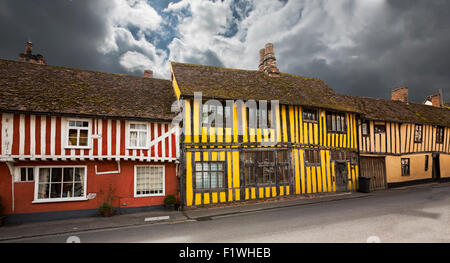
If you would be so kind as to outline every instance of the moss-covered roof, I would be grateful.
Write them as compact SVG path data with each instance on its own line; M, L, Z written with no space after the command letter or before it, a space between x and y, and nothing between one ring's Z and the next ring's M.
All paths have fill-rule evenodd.
M359 112L351 103L346 102L346 97L337 94L323 81L319 79L303 77L284 73L279 77L271 77L262 72L251 70L243 70L172 62L171 64L174 75L180 89L182 97L190 97L194 95L194 92L201 92L204 98L226 99L259 100L278 100L280 104L313 106L314 107L354 112Z
M359 109L364 114L365 118L374 120L389 121L412 123L430 124L450 127L450 109L435 107L433 106L409 102L405 104L405 102L382 99L362 97L346 96L348 101L352 101L353 105Z
M170 80L165 80L139 77L120 74L113 74L53 66L33 64L0 59L0 111L18 111L44 113L70 114L96 116L130 118L137 118L159 120L170 120L174 117L171 111L171 105L175 98Z

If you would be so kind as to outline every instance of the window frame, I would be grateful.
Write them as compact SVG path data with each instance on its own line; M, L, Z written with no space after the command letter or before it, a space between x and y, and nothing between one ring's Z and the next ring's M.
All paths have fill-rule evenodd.
M348 130L347 115L346 113L327 111L326 114L326 125L327 133L342 134L346 134ZM338 131L338 127L339 125L340 129Z
M161 196L165 196L166 190L165 179L166 181L165 172L165 165L135 165L134 168L134 177L133 175L134 184L133 182L134 187L133 192L134 198L149 197ZM140 167L162 167L163 185L163 191L162 193L152 194L137 194L137 169Z
M436 129L436 144L443 144L444 142L445 128L442 126L437 126ZM439 137L439 141L438 139ZM441 136L438 136L439 135Z
M93 146L91 144L92 138L92 120L90 119L76 118L71 118L66 120L66 133L65 148L70 149L89 149ZM69 130L71 129L76 129L77 131L77 144L79 144L79 135L80 135L79 131L82 130L86 130L88 131L87 144L86 146L74 145L69 145ZM70 126L70 121L81 122L86 122L88 123L88 127L74 127Z
M401 158L401 176L403 177L410 176L410 158ZM403 173L405 172L404 168L404 164L403 161L406 161L407 159L407 164L405 164L407 168L407 173Z
M265 149L259 150L252 150L246 149L240 153L248 156L248 160L244 157L244 162L242 163L244 171L243 187L258 187L277 186L281 186L290 185L293 174L289 172L292 169L290 156L291 152L289 149L283 149L269 150ZM261 174L258 173L258 168L264 169L266 167L273 167L274 169L273 175L274 183L265 181L269 177L265 177L264 172ZM273 160L268 162L264 161L259 161L258 153L264 154L261 152L270 152L273 154L272 158ZM288 174L280 178L280 169L284 169ZM259 176L262 176L262 183L259 183ZM282 160L280 160L279 155L281 153ZM248 179L246 176L246 171L248 174Z
M370 122L368 121L362 121L361 126L361 132L362 136L366 137L370 136ZM366 125L366 133L364 133L363 125Z
M35 181L34 192L34 199L31 203L46 203L61 202L80 201L84 201L88 200L87 195L87 166L85 165L62 165L60 166L56 165L50 166L52 165L48 166L36 166L35 169L35 173L34 177L35 177L34 183ZM83 196L81 197L70 197L52 198L38 199L39 183L39 177L40 169L46 169L46 168L50 169L55 168L84 168L83 183ZM61 175L64 176L64 173Z
M316 109L306 108L302 108L302 118L303 122L312 123L318 123L318 110ZM305 113L307 117L308 116L311 114L311 116L314 116L314 119L305 118Z
M386 124L374 124L374 134L386 134ZM380 131L379 127L383 127L382 131Z
M194 163L193 176L193 188L198 191L205 191L217 189L225 189L226 187L226 173L227 169L226 168L226 162L224 161L195 161ZM212 188L212 187L207 188L205 187L198 188L197 185L197 177L196 172L202 172L202 182L204 181L204 177L203 173L206 172L209 174L209 184L211 187L211 177L210 173L212 172L211 167L212 162L213 163L218 163L222 164L222 169L220 170L216 170L216 172L222 172L223 175L222 180L222 187L219 187L219 176L217 179L217 187ZM206 163L207 163L209 168L208 171L206 171L202 168L202 170L200 171L197 170L197 164L201 164L202 167L204 167L205 162Z
M305 149L303 150L305 166L320 166L321 164L321 153L319 149ZM311 160L312 158L312 162Z
M126 124L126 149L134 149L141 150L148 149L150 144L150 126L148 122L134 121L127 121ZM140 140L139 139L139 130L135 129L131 129L130 126L132 124L145 125L147 135L145 136L146 140L145 146L131 146L130 143L131 136L130 135L131 131L135 131L134 130L138 131L138 133L137 140ZM139 141L138 141L137 142L137 145L139 145Z
M414 143L422 143L423 141L423 125L421 124L415 124L414 129ZM419 128L420 126L420 137L419 139L417 135L418 129L416 128Z
M18 166L14 168L16 169L15 170L14 183L25 183L34 182L35 180L36 174L36 170L34 166ZM22 181L21 176L21 169L26 169L27 173L26 175L27 179L28 180ZM33 180L29 180L29 176L28 172L30 168L31 169L33 170Z

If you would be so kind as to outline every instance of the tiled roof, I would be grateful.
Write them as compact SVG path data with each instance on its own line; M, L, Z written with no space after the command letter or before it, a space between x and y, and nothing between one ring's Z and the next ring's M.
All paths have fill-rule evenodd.
M389 121L424 124L430 124L450 127L450 109L442 108L421 104L409 102L407 103L399 101L362 97L345 96L350 100L353 101L354 105L364 114L365 118L373 120Z
M344 111L357 112L357 109L353 108L350 103L346 102L346 98L337 94L320 79L303 77L284 73L279 77L271 77L262 72L251 70L242 70L225 68L210 66L197 65L172 62L171 64L174 75L180 89L182 97L190 97L194 95L194 92L201 92L204 98L224 99L261 100L278 100L280 104L293 105L300 105L339 110Z
M70 115L78 115L129 118L156 120L171 120L174 116L171 112L171 105L175 98L170 80L166 80L140 77L118 74L113 74L68 68L12 61L0 59L0 111L15 111Z

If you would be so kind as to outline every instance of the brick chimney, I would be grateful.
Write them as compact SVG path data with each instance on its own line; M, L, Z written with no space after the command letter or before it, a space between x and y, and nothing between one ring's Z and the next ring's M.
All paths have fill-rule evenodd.
M258 71L262 71L266 73L268 75L272 77L279 77L280 73L277 67L276 60L274 53L274 47L272 43L267 43L264 49L259 50L259 57L260 61L258 69Z
M151 70L144 70L144 77L147 78L153 78L153 71Z
M33 45L31 41L28 41L26 44L25 54L30 54L31 56L32 52L32 49Z
M400 101L404 102L408 102L408 87L402 87L392 90L391 97L392 100Z
M28 41L26 44L25 53L20 53L19 56L19 61L24 62L39 64L45 65L47 64L43 56L39 54L36 55L32 54L33 45L31 41Z

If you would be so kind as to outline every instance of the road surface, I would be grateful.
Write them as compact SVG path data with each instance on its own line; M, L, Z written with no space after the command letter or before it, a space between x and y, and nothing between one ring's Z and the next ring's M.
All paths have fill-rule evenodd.
M13 241L17 242L66 242L71 235L83 242L225 242L369 242L450 242L450 184L432 184L430 185L398 189L375 193L373 196L289 207L213 218L206 221L200 221L182 222L174 224L160 224L144 225L115 229L91 231L73 234L40 237Z

